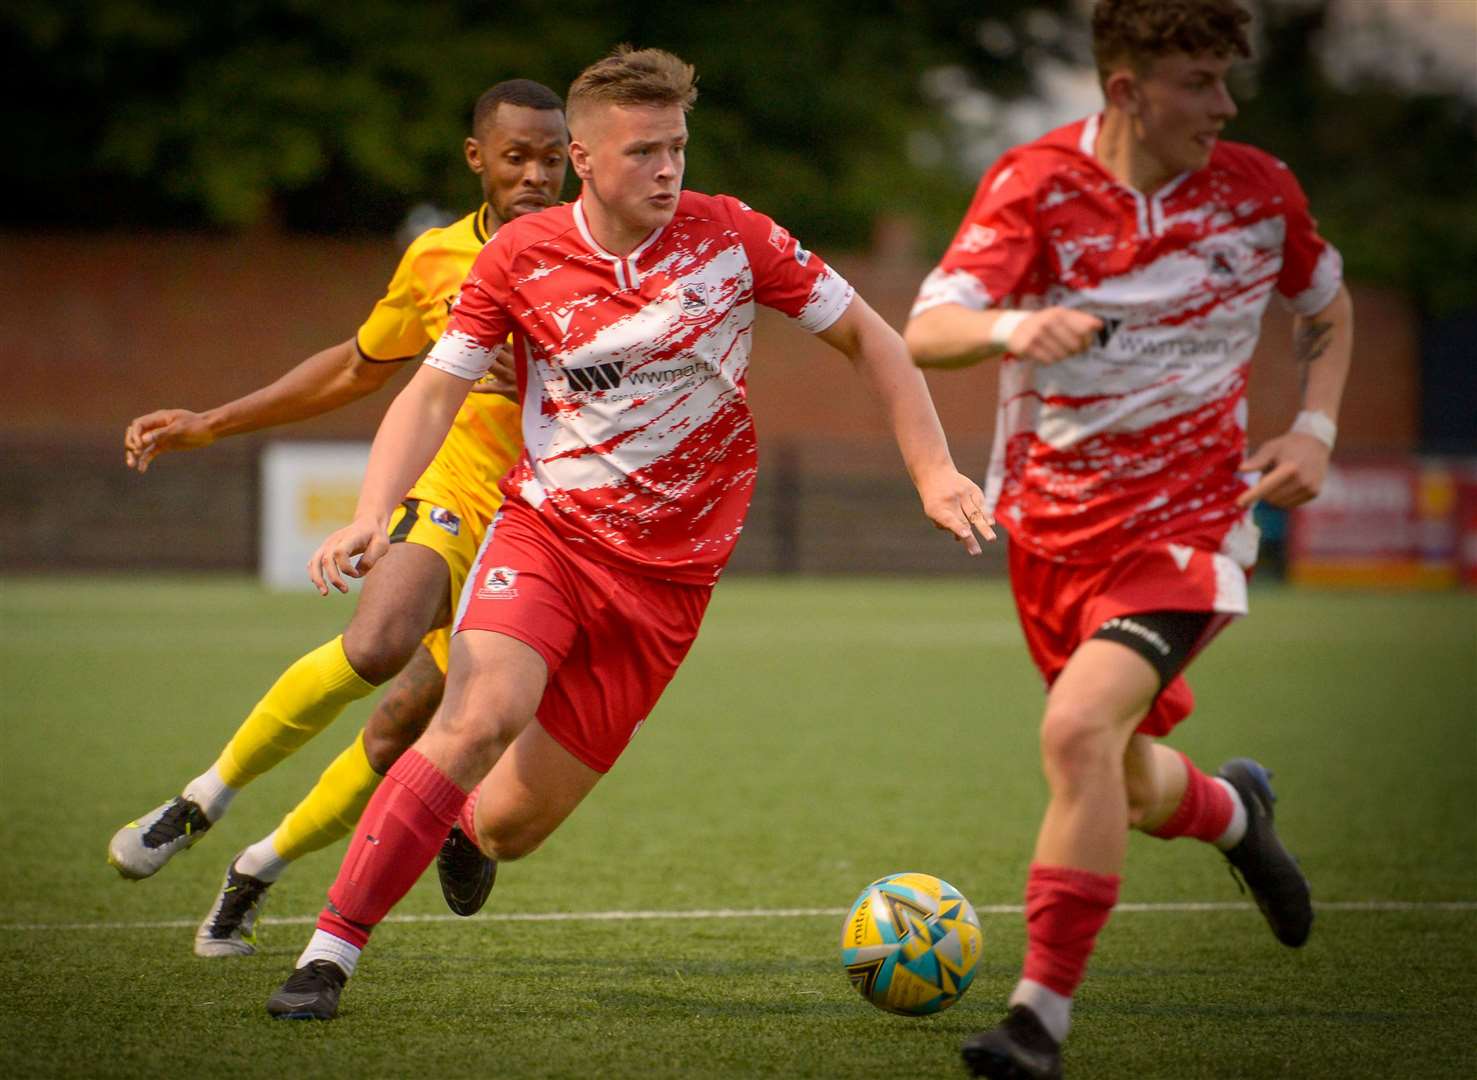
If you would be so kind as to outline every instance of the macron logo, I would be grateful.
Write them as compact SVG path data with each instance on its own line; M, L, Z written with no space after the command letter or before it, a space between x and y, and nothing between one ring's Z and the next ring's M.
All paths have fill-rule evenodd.
M1124 320L1118 319L1104 318L1102 327L1096 332L1095 336L1098 347L1105 348Z
M1173 559L1181 571L1185 570L1193 554L1193 548L1185 545L1170 543L1167 547Z
M566 335L574 313L572 309L566 309L553 313L553 320L559 331L562 338Z
M625 361L616 361L587 366L582 368L566 368L565 373L570 386L575 390L581 392L616 389L621 383Z

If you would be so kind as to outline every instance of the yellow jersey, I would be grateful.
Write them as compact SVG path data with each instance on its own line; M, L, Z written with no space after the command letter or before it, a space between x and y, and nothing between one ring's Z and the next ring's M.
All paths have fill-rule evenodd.
M359 351L369 360L394 361L414 358L441 336L470 265L489 238L487 205L448 226L426 230L406 250L384 294L356 334ZM439 451L407 496L459 512L474 511L486 522L491 519L503 499L497 483L521 452L520 406L498 394L472 392L461 407Z

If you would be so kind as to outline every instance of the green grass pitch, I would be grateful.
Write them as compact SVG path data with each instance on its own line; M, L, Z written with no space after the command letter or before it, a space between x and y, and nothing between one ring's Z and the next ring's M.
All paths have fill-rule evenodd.
M840 913L870 879L911 868L948 878L980 908L1017 904L1044 794L1034 746L1042 692L1021 646L1005 588L998 581L725 581L689 662L616 769L541 852L503 869L484 918L451 921L431 873L396 910L426 920L388 922L376 935L332 1025L274 1023L262 1004L290 970L341 856L342 844L301 862L272 891L256 958L197 960L190 942L231 855L272 827L368 715L363 703L286 765L254 784L203 842L148 882L124 883L104 862L108 836L208 765L241 716L285 664L340 629L350 601L267 595L242 579L0 580L0 735L0 1076L908 1077L957 1075L960 1038L995 1021L1022 959L1023 918L1013 911L982 914L986 952L972 990L954 1010L916 1021L877 1012L851 990L837 961ZM1132 839L1123 902L1104 934L1080 997L1066 1066L1073 1077L1474 1077L1477 1065L1477 603L1470 596L1335 594L1258 589L1251 618L1232 628L1190 670L1201 707L1173 741L1205 767L1248 753L1276 769L1283 833L1308 870L1322 908L1307 949L1284 951L1246 906L1192 912L1157 905L1244 904L1220 857L1197 843ZM821 909L821 913L680 917L710 910ZM520 921L510 916L559 912L624 916Z

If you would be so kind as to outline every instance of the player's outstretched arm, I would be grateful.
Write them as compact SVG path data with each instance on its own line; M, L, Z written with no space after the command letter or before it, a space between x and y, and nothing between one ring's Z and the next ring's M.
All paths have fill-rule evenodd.
M1263 499L1280 508L1291 508L1314 499L1322 487L1337 432L1336 421L1352 357L1353 329L1352 299L1343 286L1330 303L1319 313L1294 319L1293 355L1303 370L1303 391L1301 409L1290 431L1266 442L1240 464L1243 471L1262 472L1261 478L1237 500L1243 508Z
M1095 316L1062 306L1035 311L996 309L976 310L957 304L942 304L923 311L910 320L903 335L915 363L921 367L959 368L1008 352L1019 358L1049 365L1088 350L1104 323Z
M390 405L374 439L353 522L328 537L310 559L307 573L321 595L327 595L329 584L341 592L349 591L344 577L363 577L388 549L386 531L391 512L435 456L471 386L471 381L423 364Z
M359 351L354 338L315 353L269 385L237 399L201 413L180 409L160 410L135 418L125 431L125 464L144 473L154 458L163 453L207 446L217 439L310 418L335 409L378 390L400 369L398 363L367 361Z
M858 295L839 319L818 336L851 359L883 405L908 470L923 503L924 512L938 528L951 532L972 556L982 551L974 529L987 539L994 540L993 521L985 510L981 489L956 469L923 375L912 364L902 338Z

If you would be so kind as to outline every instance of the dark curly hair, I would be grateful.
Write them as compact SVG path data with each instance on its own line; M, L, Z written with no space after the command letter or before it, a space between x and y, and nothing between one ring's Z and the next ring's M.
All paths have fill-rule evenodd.
M1221 57L1235 55L1245 58L1252 55L1245 30L1252 16L1235 0L1098 0L1093 12L1092 25L1094 55L1100 79L1105 79L1114 67L1126 63L1141 73L1156 58L1175 53L1197 55L1208 53Z

